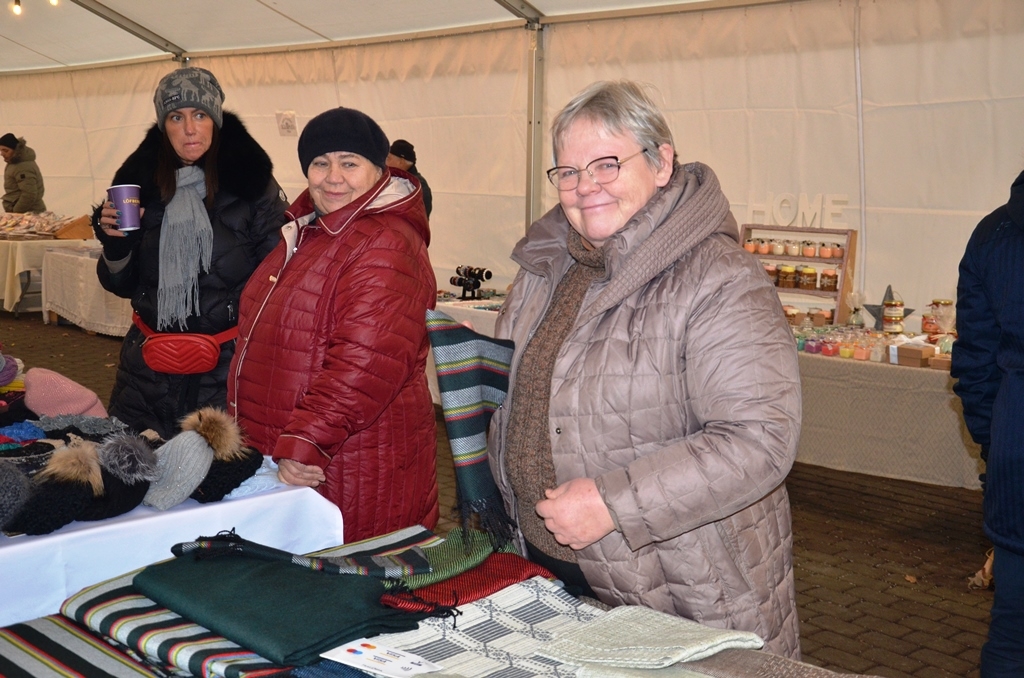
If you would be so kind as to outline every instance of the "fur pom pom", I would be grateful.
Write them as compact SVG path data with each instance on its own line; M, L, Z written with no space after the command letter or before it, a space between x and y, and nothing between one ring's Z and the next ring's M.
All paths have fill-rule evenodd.
M91 487L94 496L101 496L104 490L102 476L95 443L82 440L77 440L68 446L55 450L47 464L33 479L37 482L73 482L87 484Z
M234 419L224 411L213 407L205 407L189 414L181 421L181 429L194 431L203 437L214 451L216 461L237 461L245 458L246 454L240 429Z
M109 435L97 446L97 454L100 465L112 475L130 486L140 482L156 480L157 474L157 457L150 444L145 438L125 432Z

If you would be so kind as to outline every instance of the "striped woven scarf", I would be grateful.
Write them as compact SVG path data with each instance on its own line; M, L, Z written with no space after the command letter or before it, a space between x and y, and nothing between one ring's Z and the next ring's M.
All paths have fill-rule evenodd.
M512 341L495 339L479 334L439 311L427 310L426 325L435 360L442 410L454 460L460 513L464 534L468 534L472 516L477 514L481 528L489 535L496 550L511 539L515 525L505 511L502 498L491 473L487 455L487 430L492 414L503 401L508 390L508 378L514 346Z

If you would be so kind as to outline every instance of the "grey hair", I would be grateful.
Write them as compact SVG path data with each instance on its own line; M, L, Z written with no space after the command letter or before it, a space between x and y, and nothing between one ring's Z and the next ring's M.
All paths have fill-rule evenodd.
M595 82L577 94L554 118L551 129L553 154L555 165L563 140L574 123L585 119L601 124L610 132L632 135L640 145L649 151L643 154L649 166L656 170L661 168L662 162L658 149L663 143L675 147L671 132L664 116L648 95L643 85L629 80Z

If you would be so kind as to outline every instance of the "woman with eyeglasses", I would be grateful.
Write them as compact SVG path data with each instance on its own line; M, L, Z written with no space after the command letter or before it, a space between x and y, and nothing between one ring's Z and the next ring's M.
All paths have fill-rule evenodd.
M555 165L548 173L560 203L531 226L511 255L521 267L499 317L496 336L516 342L507 398L492 420L488 447L493 471L529 557L552 570L574 594L594 596L608 604L647 606L716 627L751 631L763 637L767 651L796 659L800 656L793 575L790 507L784 481L795 457L802 413L797 353L777 296L760 263L740 247L737 225L714 172L702 163L678 164L668 124L640 85L627 81L595 83L576 96L553 120L552 135Z

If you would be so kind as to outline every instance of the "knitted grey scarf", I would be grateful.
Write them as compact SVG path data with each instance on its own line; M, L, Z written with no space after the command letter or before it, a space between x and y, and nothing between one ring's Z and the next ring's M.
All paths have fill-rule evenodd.
M203 272L209 272L213 243L213 229L203 200L206 196L205 174L201 168L191 165L176 170L176 189L173 197L166 207L161 226L159 253L160 257L157 313L157 330L161 331L186 327L188 316L200 314L198 280L201 266Z

